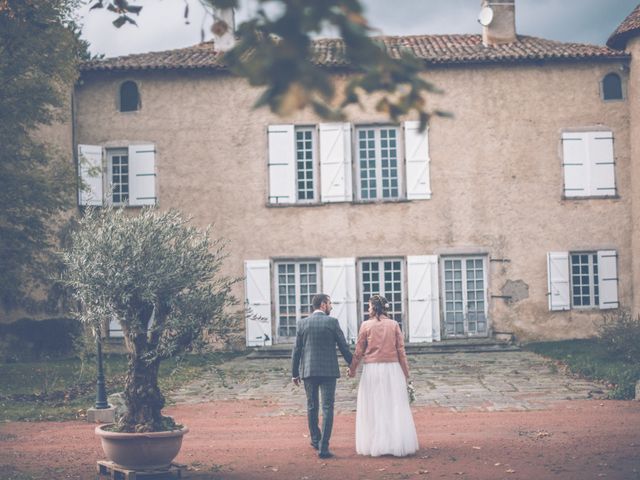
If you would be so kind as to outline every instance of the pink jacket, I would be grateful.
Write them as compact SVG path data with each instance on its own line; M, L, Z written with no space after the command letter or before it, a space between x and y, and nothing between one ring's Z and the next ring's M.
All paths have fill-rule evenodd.
M404 340L402 332L397 322L386 317L381 317L380 320L373 318L361 324L355 351L351 365L352 371L356 370L361 360L365 363L384 363L399 362L406 378L409 376L409 369L404 344Z

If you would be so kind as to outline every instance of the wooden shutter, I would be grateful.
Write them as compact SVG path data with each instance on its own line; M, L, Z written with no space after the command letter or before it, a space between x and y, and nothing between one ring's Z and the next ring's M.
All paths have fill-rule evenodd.
M129 206L136 206L154 205L157 203L156 188L155 157L155 146L151 144L147 145L133 145L129 147Z
M268 159L269 181L269 203L274 204L282 204L295 203L296 199L295 138L294 125L272 125L268 127Z
M350 123L319 124L319 142L321 173L321 202L351 202L353 197L352 179L351 130Z
M598 263L599 295L599 307L602 309L611 309L619 307L618 294L617 252L613 250L597 251Z
M439 287L438 282L438 258L436 255L407 257L408 298L409 302L408 318L409 322L409 342L430 342L440 339Z
M612 132L602 131L600 132L589 132L589 139L590 181L590 194L593 196L612 196L616 194L615 175L615 166L613 148L613 136Z
M322 277L323 291L331 297L332 303L334 308L331 314L339 320L340 326L348 342L355 342L358 333L356 300L357 296L356 287L356 269L355 258L329 258L322 260Z
M549 310L570 310L570 305L569 267L569 256L568 252L548 252L548 286Z
M428 129L422 132L419 131L419 121L406 121L404 125L406 167L407 199L431 199L430 176L430 163L428 141Z
M104 172L102 162L103 151L101 146L89 145L78 145L78 170L80 182L78 193L78 201L80 206L99 206L103 204L103 174Z
M247 260L245 263L245 290L246 304L250 311L247 315L246 320L246 346L263 346L272 344L272 336L271 325L272 321L271 306L271 295L270 260Z
M588 149L588 134L581 132L573 132L562 134L563 158L564 184L564 197L580 197L590 195L589 180Z

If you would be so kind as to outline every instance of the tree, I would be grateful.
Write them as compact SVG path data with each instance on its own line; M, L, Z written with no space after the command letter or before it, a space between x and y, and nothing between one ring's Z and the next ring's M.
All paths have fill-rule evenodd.
M196 228L188 226L188 220L175 211L160 213L152 209L145 209L138 215L130 215L122 209L107 208L88 211L72 234L72 244L62 255L65 266L63 281L71 290L80 307L78 317L83 323L92 327L96 335L100 335L103 325L111 319L117 319L122 326L128 357L128 368L123 395L128 412L120 419L119 430L125 432L145 432L171 429L172 425L161 414L165 399L157 385L160 361L203 345L205 333L224 335L232 330L235 319L224 311L236 303L230 292L235 281L220 274L224 257L223 242L210 240L209 231L202 232Z
M414 112L418 115L423 129L431 114L446 116L445 112L427 110L426 94L439 91L419 74L424 71L425 65L405 49L394 55L386 50L383 44L369 35L374 31L363 15L362 5L359 0L257 0L260 8L254 18L240 25L238 29L239 41L225 56L225 61L234 73L247 79L253 85L265 88L256 106L266 105L277 114L288 114L295 110L310 107L322 118L339 120L345 117L345 107L359 103L362 96L376 94L378 99L376 109L396 122L400 116ZM338 32L345 45L345 52L335 52L339 60L347 62L352 75L341 90L337 91L330 72L315 64L311 49L313 36L321 32L326 28L332 28ZM114 0L106 5L117 17L112 23L119 28L126 24L135 24L132 14L139 15L143 7L134 5L127 0ZM240 0L198 0L214 19L213 30L221 35L230 27L215 14L221 9L237 8ZM279 14L270 16L264 8L268 3ZM97 0L91 8L103 8L106 0ZM187 4L185 16L189 16Z
M2 90L0 97L0 225L0 304L5 308L34 306L28 292L40 287L48 287L47 282L52 266L50 251L55 239L55 226L61 212L72 206L76 187L73 165L65 155L38 138L38 128L63 120L69 112L69 94L76 78L78 58L87 53L86 45L79 42L73 31L78 29L72 19L72 14L76 7L76 0L0 0L0 83Z

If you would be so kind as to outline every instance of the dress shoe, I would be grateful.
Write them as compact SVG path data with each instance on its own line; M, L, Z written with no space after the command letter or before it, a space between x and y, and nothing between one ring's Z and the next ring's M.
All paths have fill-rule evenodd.
M319 448L319 444L314 442L310 442L310 445L316 450L320 449Z
M318 454L319 458L325 459L334 457L334 455L332 452L328 451L323 451L325 452L321 452Z

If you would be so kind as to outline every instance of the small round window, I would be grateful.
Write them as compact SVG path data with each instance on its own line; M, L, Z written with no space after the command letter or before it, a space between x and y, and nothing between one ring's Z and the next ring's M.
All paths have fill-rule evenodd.
M135 111L139 109L140 105L140 100L138 87L136 83L132 81L126 81L121 84L120 89L120 111L123 112Z
M619 75L615 73L610 73L605 75L602 81L602 91L604 100L619 100L623 98L622 87L622 83L621 79Z

